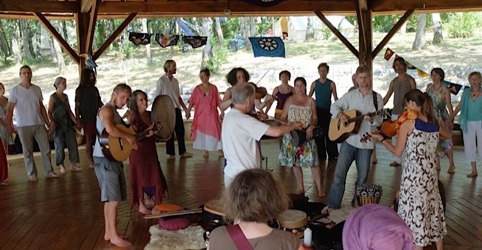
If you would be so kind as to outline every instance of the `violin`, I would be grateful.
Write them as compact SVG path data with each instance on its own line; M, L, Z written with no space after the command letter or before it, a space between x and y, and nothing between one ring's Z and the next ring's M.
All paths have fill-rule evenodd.
M417 112L409 109L408 109L404 111L404 113L395 121L386 121L381 124L380 131L385 137L392 137L397 135L400 127L407 119L412 120L416 119L418 115L417 116Z
M255 99L257 99L259 100L265 97L267 94L268 93L266 88L264 87L258 87L255 83L251 82L248 82L248 84L251 84L254 88L255 86Z
M397 135L400 127L406 120L414 120L418 117L417 112L409 109L406 109L402 115L400 115L398 119L394 121L384 121L381 125L378 131L372 133L375 134L381 134L385 137L392 137ZM366 142L371 139L372 136L368 133L365 133L360 140L360 142Z

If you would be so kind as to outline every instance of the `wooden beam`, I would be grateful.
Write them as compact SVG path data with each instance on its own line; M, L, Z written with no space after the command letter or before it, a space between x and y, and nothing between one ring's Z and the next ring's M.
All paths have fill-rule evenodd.
M111 44L129 24L137 15L139 13L131 13L124 21L112 34L97 51L94 52L93 59L94 61L98 59L102 54Z
M76 13L77 7L77 3L72 1L58 1L36 0L0 0L0 11L23 12L39 12L62 13Z
M97 19L98 11L98 0L93 0L94 2L92 6L91 10L89 14L88 24L87 28L88 27L87 33L88 35L85 46L86 47L86 51L90 53L92 52L92 47L94 36L95 28Z
M96 0L79 0L80 9L80 13L88 13L97 2Z
M373 30L372 17L372 13L369 6L367 10L359 10L360 27L359 28L359 65L367 65L370 69L372 73L373 67L372 47L373 41ZM363 33L361 32L363 29Z
M414 12L414 9L412 9L405 12L405 13L394 26L387 34L377 46L372 53L372 58L375 58L378 54L383 48L400 29L403 25L409 18Z
M338 38L357 58L359 57L359 53L357 50L344 35L339 32L336 27L334 27L331 23L325 16L325 15L318 11L313 12L320 18L320 19Z
M58 32L46 18L41 13L37 12L33 13L41 23L47 30L59 43L76 63L79 63L79 57L76 52L70 46L62 37Z
M304 13L309 14L315 11L322 11L327 13L336 11L340 12L347 11L354 12L354 3L350 0L325 0L319 1L301 0L286 0L274 6L267 8L260 7L243 1L235 0L227 0L223 1L156 1L145 2L139 1L103 1L100 3L99 12L101 15L109 13L114 14L130 12L147 13L164 13L168 15L179 13L191 13L191 15L196 15L196 13L211 14L218 16L219 14L226 15L240 15L244 14L251 15L262 15L278 13L282 13L286 14L293 13L303 14Z
M478 0L405 0L401 1L387 0L377 0L375 1L371 1L371 5L372 11L376 12L397 11L405 11L410 9L414 9L423 11L426 10L428 11L439 10L443 13L443 10L448 11L461 11L471 9L478 9L482 8L482 1Z
M360 52L366 50L366 46L364 43L366 40L366 33L365 29L366 25L364 22L363 18L363 14L362 12L367 10L369 6L364 6L367 7L367 8L363 9L360 3L360 2L364 0L354 0L356 7L356 13L358 26L359 36L359 46Z

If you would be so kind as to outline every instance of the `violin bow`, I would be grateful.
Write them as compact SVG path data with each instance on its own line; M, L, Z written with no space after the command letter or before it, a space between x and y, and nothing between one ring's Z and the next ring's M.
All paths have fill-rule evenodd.
M267 74L271 69L268 69L264 74L256 83L257 86L258 84Z

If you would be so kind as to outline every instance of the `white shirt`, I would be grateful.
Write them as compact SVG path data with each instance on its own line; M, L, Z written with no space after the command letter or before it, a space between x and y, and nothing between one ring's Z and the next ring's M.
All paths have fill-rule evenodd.
M377 93L378 110L375 109L373 99L373 95L371 91L365 96L361 93L359 89L356 89L348 92L339 99L332 104L330 111L333 117L337 116L339 112L354 109L359 111L363 114L374 112L383 108L383 99L380 94ZM359 132L357 134L349 136L345 141L356 148L365 149L373 149L374 147L373 140L369 140L366 142L360 142L360 140L364 134L371 132L371 127L380 125L382 121L382 117L378 115L374 117L373 124L366 120L362 120Z
M226 115L223 121L222 128L222 133L221 137L224 154L227 162L226 166L224 170L224 174L232 178L242 171L248 169L261 168L261 155L257 143L269 128L269 125L258 120L250 116L235 108L232 108Z
M154 93L154 100L157 96L162 95L168 95L172 100L175 108L181 108L181 106L179 100L180 94L179 87L179 83L177 79L173 77L171 81L168 76L166 74L162 76L161 76L157 82L156 89Z
M28 89L19 84L11 89L9 97L9 103L16 103L15 110L15 114L16 122L18 127L30 126L39 125L44 125L45 123L41 116L40 108L45 108L40 106L40 103L42 103L43 98L41 90L39 86L35 85L30 86Z

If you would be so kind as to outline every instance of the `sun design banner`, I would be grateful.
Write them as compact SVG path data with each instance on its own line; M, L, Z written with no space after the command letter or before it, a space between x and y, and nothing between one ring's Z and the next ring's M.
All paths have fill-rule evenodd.
M190 44L192 47L193 48L197 48L206 45L208 37L206 36L184 36L183 38L183 42Z
M285 57L285 46L283 40L279 37L249 37L251 43L254 55L254 57Z
M135 44L136 45L145 45L150 44L151 34L145 33L129 32L129 40Z
M171 46L177 45L179 39L179 35L171 35L169 34L165 35L157 33L155 37L156 42L162 47L165 48Z

